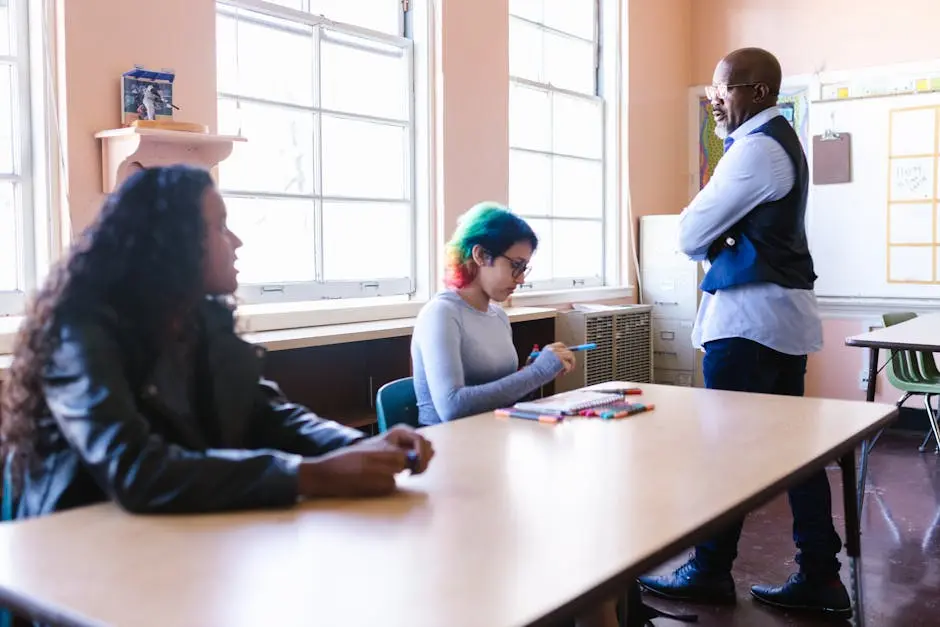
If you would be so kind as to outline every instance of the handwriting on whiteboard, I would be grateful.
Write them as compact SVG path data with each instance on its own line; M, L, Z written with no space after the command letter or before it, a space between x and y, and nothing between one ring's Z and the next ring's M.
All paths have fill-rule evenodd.
M890 200L896 201L933 199L934 193L935 162L933 156L928 158L892 159L890 194Z

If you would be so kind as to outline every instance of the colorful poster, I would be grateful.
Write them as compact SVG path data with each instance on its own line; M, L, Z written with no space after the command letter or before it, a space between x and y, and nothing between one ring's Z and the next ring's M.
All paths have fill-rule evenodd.
M715 134L715 125L710 102L706 97L700 97L699 104L699 189L706 185L724 151L723 142ZM778 105L782 114L796 130L806 151L808 144L808 122L809 104L806 88L789 90L783 89L778 100Z

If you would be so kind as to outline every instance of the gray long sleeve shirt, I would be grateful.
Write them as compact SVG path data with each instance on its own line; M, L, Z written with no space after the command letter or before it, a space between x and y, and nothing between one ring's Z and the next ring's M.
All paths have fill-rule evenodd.
M557 356L549 351L542 351L532 364L519 371L516 349L513 344L511 327L507 314L498 305L490 304L487 312L473 308L454 291L444 291L432 298L419 314L415 325L411 348L414 372L414 380L420 422L426 426L507 407L555 378L565 368Z

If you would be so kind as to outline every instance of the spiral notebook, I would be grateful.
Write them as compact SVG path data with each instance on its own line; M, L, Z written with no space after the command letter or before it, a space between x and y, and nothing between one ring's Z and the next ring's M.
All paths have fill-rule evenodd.
M623 395L587 390L576 390L565 392L533 401L517 403L514 408L525 411L539 412L545 414L575 414L581 411L614 403L623 400Z

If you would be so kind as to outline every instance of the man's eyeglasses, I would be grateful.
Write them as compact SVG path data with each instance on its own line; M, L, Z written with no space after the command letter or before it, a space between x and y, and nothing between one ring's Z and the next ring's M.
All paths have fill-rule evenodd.
M753 87L758 85L761 83L740 83L736 84L721 84L706 86L705 89L705 95L710 100L720 99L721 100L727 99L732 89L740 87Z

